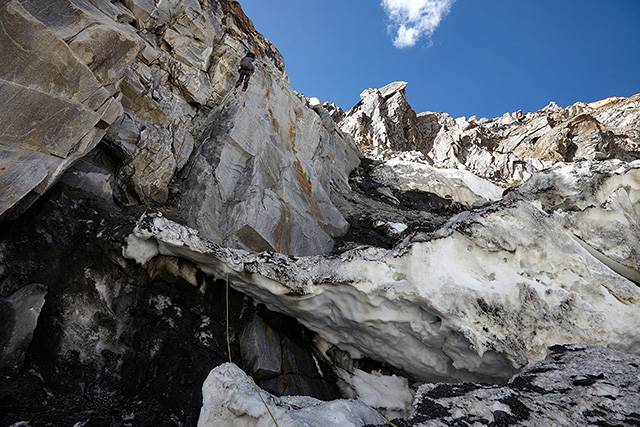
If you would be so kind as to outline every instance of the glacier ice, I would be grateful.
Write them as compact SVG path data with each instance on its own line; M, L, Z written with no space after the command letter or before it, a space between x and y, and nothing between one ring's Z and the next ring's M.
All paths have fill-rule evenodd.
M453 217L429 238L419 237L405 239L393 249L360 247L336 256L291 257L271 252L253 253L222 248L200 237L196 231L159 216L148 215L139 222L132 239L156 241L161 254L188 258L208 273L224 279L228 267L231 285L272 309L293 316L328 342L358 358L364 356L387 363L421 381L505 381L521 369L543 358L549 345L581 342L604 345L631 352L640 352L640 309L640 289L633 282L618 274L589 253L566 226L566 211L546 212L539 201L513 198L464 212ZM625 174L635 174L636 168L629 168ZM638 242L625 242L636 247Z

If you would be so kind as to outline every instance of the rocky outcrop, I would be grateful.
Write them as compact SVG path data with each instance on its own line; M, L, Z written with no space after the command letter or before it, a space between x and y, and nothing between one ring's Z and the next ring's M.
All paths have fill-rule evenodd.
M105 134L106 130L122 113L113 84L120 79L128 62L134 59L139 47L138 42L115 21L109 29L98 25L83 34L80 28L66 28L64 20L77 16L78 21L86 16L74 13L67 4L63 9L62 2L49 2L46 6L31 2L5 1L0 6L0 43L3 47L0 69L0 126L3 130L0 139L0 215L14 208L14 215L19 214L56 182L67 168L95 147ZM96 38L95 48L117 47L118 52L111 52L102 60L94 60L83 44L90 32L102 30L104 38ZM60 37L75 37L76 43L67 43ZM84 58L80 57L72 47L85 51ZM106 73L111 75L108 82L98 77ZM114 13L115 7L108 1L109 11ZM109 65L103 62L109 57Z
M613 98L590 104L578 103L563 109L553 103L538 112L524 114L520 111L493 119L462 118L453 119L448 114L427 112L416 115L406 100L406 82L394 82L380 89L368 89L361 94L362 101L345 114L335 109L331 109L341 128L352 135L367 154L374 158L386 158L398 151L420 151L433 166L444 168L461 168L505 186L522 183L534 172L558 162L569 162L580 159L588 160L613 158L630 161L638 158L640 94L629 98Z
M156 5L142 0L84 2L79 0L56 0L43 5L21 0L2 3L3 64L0 73L4 103L0 112L0 122L5 124L0 146L2 204L0 210L5 220L17 216L74 165L69 182L125 205L164 206L214 241L251 250L273 250L296 255L331 251L334 237L345 233L348 224L330 200L331 192L347 189L347 175L360 161L352 139L337 129L330 117L310 108L307 101L291 91L282 58L273 45L258 33L237 2L223 0L162 2ZM256 53L261 63L247 93L233 91L238 61L248 50Z
M471 383L453 384L431 384L421 386L415 398L413 415L406 420L394 419L393 424L399 427L438 427L466 425L482 426L513 425L545 426L558 425L573 427L592 425L607 425L636 426L640 421L638 407L640 396L638 377L640 373L640 357L596 346L580 345L550 347L546 359L515 376L503 387Z
M421 134L417 116L407 102L405 92L407 82L394 82L380 89L367 89L360 94L361 101L349 111L340 123L341 128L346 132L352 135L363 149L375 156L386 150L404 151L424 149L429 152L429 147L421 147L425 141Z

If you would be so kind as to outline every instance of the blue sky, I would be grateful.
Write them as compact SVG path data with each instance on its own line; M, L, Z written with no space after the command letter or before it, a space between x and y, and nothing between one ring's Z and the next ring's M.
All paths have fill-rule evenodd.
M553 101L564 107L579 101L590 102L613 96L630 96L640 92L640 0L296 0L240 0L241 5L259 32L272 41L284 57L292 88L308 96L335 103L347 111L360 100L359 95L366 88L380 87L397 80L408 81L407 97L415 112L442 111L455 117L476 115L491 118L513 111L537 111ZM404 23L407 30L402 33L421 35L412 47L410 38L399 38L397 29ZM404 16L404 20L391 20L392 16Z

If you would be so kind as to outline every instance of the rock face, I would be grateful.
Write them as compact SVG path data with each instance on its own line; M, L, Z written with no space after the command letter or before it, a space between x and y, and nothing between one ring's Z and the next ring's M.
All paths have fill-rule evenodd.
M354 107L342 119L339 124L344 131L354 136L360 146L376 154L388 149L399 151L420 150L423 142L418 118L407 102L405 92L407 82L394 82L380 89L367 89L360 94L361 102Z
M54 0L46 2L11 0L0 3L0 93L0 211L0 298L5 298L28 283L43 283L50 289L28 349L18 346L25 365L0 385L0 425L22 422L53 425L84 424L195 425L200 410L202 384L209 371L227 358L224 323L223 289L186 260L154 258L143 269L121 256L125 238L143 211L152 207L199 229L207 237L225 245L253 250L270 249L296 255L331 251L334 238L346 232L348 224L329 197L336 191L348 189L348 174L360 161L352 138L340 131L324 109L312 109L307 99L290 89L283 59L275 47L257 32L237 2L223 0L150 2L145 0ZM337 397L337 388L327 376L328 365L320 360L321 374L293 373L282 364L277 379L288 375L305 380L281 392L297 392L327 398ZM272 319L279 317L231 291L231 350L240 359L239 336L246 320L239 313ZM290 319L293 327L278 329L288 353L294 347L296 358L311 351L312 334ZM233 93L238 63L248 50L256 53L261 63L246 93ZM123 412L111 413L116 405Z
M242 357L246 365L257 379L262 379L275 377L280 374L282 363L282 350L280 346L280 338L278 333L274 331L258 317L256 317L244 327L241 333L241 347Z
M578 103L563 109L553 103L538 112L524 114L520 111L493 119L462 118L452 119L448 114L427 112L416 115L406 100L405 91L407 84L403 82L394 82L380 89L368 89L361 94L362 101L345 114L336 109L331 110L341 128L352 135L369 157L384 158L396 151L420 151L434 166L442 168L461 168L505 186L522 183L533 173L557 162L570 162L580 159L588 160L613 158L631 162L638 158L638 142L640 138L640 94L629 98L612 98L590 104Z
M635 426L640 423L638 408L640 401L640 390L638 382L640 371L640 357L595 346L552 346L546 359L515 376L503 387L469 383L455 384L433 384L421 386L414 401L414 414L407 420L396 419L392 421L397 427L424 426L437 427L467 425L483 426L510 425L545 426L558 425L566 426L607 425Z
M0 95L3 101L0 110L0 126L3 130L0 140L0 215L14 208L17 215L55 183L66 169L96 146L105 134L105 129L116 120L122 111L113 86L123 75L127 62L134 60L139 44L113 20L110 30L99 26L94 27L94 31L105 30L106 43L119 48L116 54L109 52L111 81L100 80L96 74L62 37L72 35L70 28L65 31L63 18L81 17L72 12L69 5L62 6L63 1L51 2L46 6L31 2L4 1L0 6L0 43L3 47L0 69ZM103 61L95 61L95 72L103 71ZM112 13L116 7L105 1ZM42 22L37 16L51 21ZM87 57L91 65L93 60Z
M345 233L348 224L329 198L333 191L347 188L348 173L360 162L352 139L337 129L330 117L310 108L306 99L291 91L281 56L270 42L257 33L237 2L223 0L163 2L157 5L138 0L85 2L78 0L56 0L45 5L21 0L12 0L1 5L3 58L0 79L4 102L0 122L4 130L0 143L1 188L0 215L7 219L17 215L53 184L79 159L84 159L72 171L77 185L83 185L99 176L100 183L91 189L107 199L113 196L122 204L162 205L175 212L214 241L250 250L271 250L294 254L324 253L332 249L334 237ZM238 63L248 50L256 53L261 63L247 93L232 91ZM86 154L96 147L110 162Z

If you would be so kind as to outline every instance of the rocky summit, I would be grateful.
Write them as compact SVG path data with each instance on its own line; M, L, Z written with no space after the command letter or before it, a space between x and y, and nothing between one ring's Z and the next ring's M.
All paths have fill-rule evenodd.
M552 102L541 111L508 113L498 118L453 118L442 112L415 113L405 98L411 82L396 82L362 91L360 102L348 111L293 91L279 50L259 33L236 0L46 0L7 0L0 3L0 293L0 424L4 426L220 426L472 426L489 425L636 426L640 420L640 95L561 107ZM258 60L246 92L236 88L239 62L249 52Z

